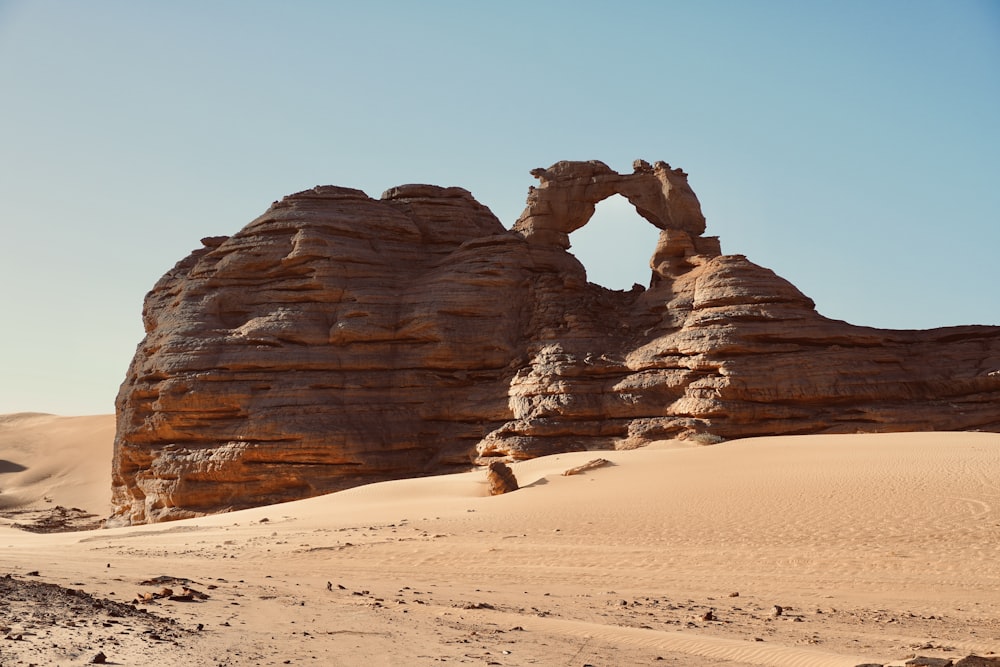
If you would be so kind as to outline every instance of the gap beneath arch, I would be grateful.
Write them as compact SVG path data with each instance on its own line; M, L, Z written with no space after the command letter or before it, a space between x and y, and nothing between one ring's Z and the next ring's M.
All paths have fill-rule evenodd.
M616 194L598 203L595 208L595 214L586 225L570 234L570 251L585 267L589 281L610 289L630 290L635 283L649 288L651 272L649 261L655 251L660 231L637 213L633 205L623 196Z

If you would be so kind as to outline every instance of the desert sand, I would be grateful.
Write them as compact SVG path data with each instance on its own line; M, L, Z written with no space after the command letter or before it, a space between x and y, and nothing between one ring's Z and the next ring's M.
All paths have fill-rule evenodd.
M77 665L101 660L120 665L689 665L849 667L864 663L899 665L915 655L953 658L1000 651L1000 435L988 433L859 434L746 439L705 446L670 441L631 451L565 453L511 465L522 489L490 498L483 471L382 483L301 501L165 524L42 534L16 527L58 528L59 507L80 511L67 519L70 528L109 514L113 416L63 417L33 414L0 418L0 578L0 665ZM569 477L561 472L600 456L612 464Z

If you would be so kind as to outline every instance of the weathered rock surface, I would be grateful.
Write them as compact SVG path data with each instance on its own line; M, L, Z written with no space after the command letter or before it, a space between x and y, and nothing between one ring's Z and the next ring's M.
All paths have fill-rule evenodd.
M942 658L922 656L917 656L908 660L904 664L908 667L952 667L953 661L948 658Z
M973 654L959 660L955 663L955 667L1000 667L1000 657L987 657L975 655Z
M487 470L487 480L489 492L491 496L499 495L518 490L519 486L515 476L510 467L506 463L496 460L489 463Z
M703 433L729 438L755 435L867 431L1000 429L1000 327L968 326L921 331L878 330L824 318L795 286L739 255L721 255L718 239L704 236L705 220L683 171L637 161L633 174L619 174L596 162L564 162L532 172L541 183L529 191L527 208L510 231L464 189L412 184L390 189L378 201L357 190L326 186L287 196L232 237L211 237L157 282L144 303L145 338L139 346L117 400L112 523L160 521L305 497L379 480L459 470L500 457L523 459L560 451L639 446L651 440ZM661 233L651 258L650 288L615 292L587 282L584 268L568 250L569 235L588 221L597 201L621 193Z

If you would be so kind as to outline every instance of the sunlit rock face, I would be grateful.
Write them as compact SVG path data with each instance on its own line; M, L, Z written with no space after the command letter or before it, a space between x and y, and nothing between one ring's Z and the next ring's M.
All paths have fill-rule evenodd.
M232 237L213 237L167 272L146 297L143 314L146 331L118 395L111 525L161 521L308 497L373 481L462 470L493 457L520 459L564 451L640 446L655 439L865 431L1000 429L1000 327L967 326L923 331L878 330L823 318L795 286L739 255L721 255L718 239L704 236L705 218L683 171L637 160L632 174L618 174L600 162L563 162L532 172L540 184L529 190L527 207L510 231L464 189L402 185L374 200L358 190L326 186L287 196ZM587 223L597 203L619 193L661 234L650 258L650 287L616 292L587 282L584 268L567 249L569 234Z

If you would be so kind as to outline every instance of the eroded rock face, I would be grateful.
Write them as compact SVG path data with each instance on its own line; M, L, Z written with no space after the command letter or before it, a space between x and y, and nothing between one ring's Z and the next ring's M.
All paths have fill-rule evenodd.
M703 236L706 223L683 171L637 161L633 174L617 174L601 162L564 162L532 172L541 182L529 192L527 208L510 231L465 190L414 184L392 188L377 201L356 190L327 186L288 196L232 237L212 237L157 282L144 304L145 334L118 395L113 485L114 523L161 521L306 497L374 481L458 470L498 457L521 459L562 451L638 446L652 440L706 432L727 438L750 435L860 431L1000 429L1000 327L969 326L922 331L881 331L824 318L795 286L739 255L721 255L717 238ZM640 215L662 231L650 258L651 280L648 290L612 291L587 282L584 267L567 250L569 234L588 222L598 202L616 193L627 197Z

